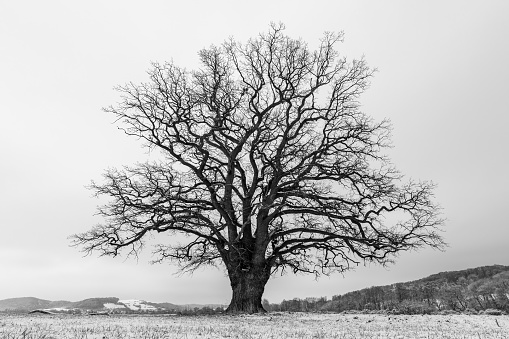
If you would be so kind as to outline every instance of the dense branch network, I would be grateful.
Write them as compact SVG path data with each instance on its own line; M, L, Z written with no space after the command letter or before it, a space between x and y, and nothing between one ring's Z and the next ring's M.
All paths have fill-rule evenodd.
M387 121L375 122L359 110L358 98L368 86L373 72L362 59L349 62L334 49L342 39L342 34L325 33L316 51L310 51L304 42L284 35L282 26L273 25L270 31L242 45L232 40L200 52L201 69L191 73L170 63L153 65L148 83L117 87L122 96L121 104L106 109L121 121L124 132L143 140L147 146L159 150L163 156L160 162L140 164L106 172L104 183L90 185L97 195L110 197L110 202L98 209L106 222L73 238L86 251L97 251L106 255L117 255L121 249L128 248L133 255L143 246L145 236L150 233L181 233L191 236L184 244L162 244L156 247L157 260L175 259L188 271L205 264L224 263L230 271L235 265L247 269L252 266L262 266L271 272L289 270L321 274L347 269L351 264L364 260L385 264L399 251L425 246L439 248L444 244L438 231L442 223L439 210L433 201L433 185L427 182L405 183L381 151L389 145L390 126Z

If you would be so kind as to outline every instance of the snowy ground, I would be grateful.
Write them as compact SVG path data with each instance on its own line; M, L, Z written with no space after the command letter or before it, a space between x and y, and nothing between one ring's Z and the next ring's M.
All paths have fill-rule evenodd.
M14 315L0 314L0 338L24 338L29 339L56 338L86 338L90 339L117 338L163 338L167 339L182 338L192 339L219 338L241 338L245 339L264 338L291 338L392 339L448 339L464 339L468 338L485 339L509 339L509 316L465 315L418 315L414 316L398 315L311 314L299 313L272 313L265 315L224 316L190 316L186 317L166 316L85 316L59 315Z

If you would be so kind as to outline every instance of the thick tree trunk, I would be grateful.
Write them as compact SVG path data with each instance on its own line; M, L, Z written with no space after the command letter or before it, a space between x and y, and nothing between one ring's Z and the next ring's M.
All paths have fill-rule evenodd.
M265 286L269 278L269 273L266 269L250 267L250 269L246 268L237 268L228 270L232 289L232 298L229 306L226 311L228 313L259 313L266 312L262 305L262 298Z

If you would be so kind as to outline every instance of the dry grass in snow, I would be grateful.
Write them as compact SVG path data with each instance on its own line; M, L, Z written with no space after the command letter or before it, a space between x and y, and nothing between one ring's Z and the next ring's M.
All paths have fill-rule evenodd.
M61 315L14 315L0 314L0 339L55 339L59 338L96 339L131 338L135 339L184 338L188 339L225 338L234 339L275 338L279 339L290 338L397 339L444 339L491 338L504 339L509 338L509 316L469 315L416 315L412 316L402 315L368 315L338 314L275 313L264 315L220 316L191 316L187 317L169 316L83 316Z

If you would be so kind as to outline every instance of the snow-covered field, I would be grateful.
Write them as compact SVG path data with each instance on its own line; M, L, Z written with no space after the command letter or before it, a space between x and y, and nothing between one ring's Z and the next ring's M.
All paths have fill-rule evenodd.
M242 339L267 338L276 338L280 339L291 338L392 339L428 339L432 338L441 339L491 338L504 339L509 338L509 316L467 315L419 315L411 316L401 315L307 314L303 313L285 314L272 313L265 315L218 316L191 316L185 317L171 316L90 316L54 315L14 315L0 314L0 338L10 339L21 338L27 339L74 338L84 339L157 338L173 339L178 338L196 339L215 338Z

